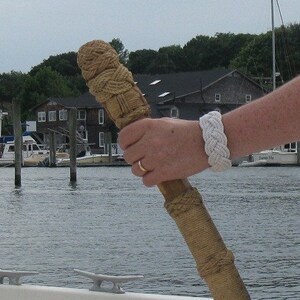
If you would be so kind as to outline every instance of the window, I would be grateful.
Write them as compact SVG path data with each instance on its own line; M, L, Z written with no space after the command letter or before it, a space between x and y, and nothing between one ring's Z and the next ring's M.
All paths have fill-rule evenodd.
M220 102L221 100L221 94L217 93L215 95L215 102Z
M99 132L99 147L104 147L105 145L104 132Z
M104 124L104 109L100 109L98 110L99 124Z
M44 112L38 112L38 122L46 122L46 113Z
M78 110L77 113L77 120L86 120L86 111L84 110Z
M8 149L8 152L14 152L14 145L10 145Z
M251 94L246 94L245 96L245 100L246 102L250 102L252 99Z
M49 122L56 121L56 111L49 111L48 114L48 118Z
M178 118L179 116L179 111L177 107L172 107L170 110L170 117L173 118Z
M38 146L36 144L32 144L33 151L37 151L40 150Z
M68 111L64 109L60 110L59 111L59 120L62 121L67 120L68 118Z

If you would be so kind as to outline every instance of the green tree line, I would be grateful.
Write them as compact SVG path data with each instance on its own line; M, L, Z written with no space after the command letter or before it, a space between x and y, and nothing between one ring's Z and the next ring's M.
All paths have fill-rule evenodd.
M145 49L129 52L118 37L109 42L118 52L121 62L126 65L133 74L148 74L181 72L203 70L218 68L228 68L237 69L249 76L256 79L263 84L269 84L272 73L272 33L271 31L261 34L247 34L217 33L213 36L199 35L193 38L183 46L175 45L163 46L159 50ZM77 52L69 52L50 57L34 67L27 73L13 71L0 74L0 109L5 109L5 103L10 103L14 99L20 101L23 121L33 117L31 112L32 108L50 97L59 97L76 96L87 91L86 85L81 75L77 62ZM276 28L275 32L276 38L276 63L277 69L280 74L277 79L279 84L287 81L300 73L300 24L296 23Z

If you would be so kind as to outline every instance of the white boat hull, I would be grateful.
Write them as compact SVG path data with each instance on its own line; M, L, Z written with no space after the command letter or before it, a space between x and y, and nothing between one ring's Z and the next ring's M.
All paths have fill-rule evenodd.
M253 161L254 163L259 162L264 162L264 165L297 165L297 153L295 152L289 152L273 150L268 150L270 151L263 151L259 153L256 153L252 154Z
M76 162L77 166L85 166L94 165L113 162L121 162L124 160L120 160L120 156L118 155L112 155L111 160L111 162L108 154L93 154L85 156L76 158ZM69 166L70 164L70 159L68 158L64 158L60 159L57 159L56 164L56 166Z
M24 285L16 286L3 284L5 285L0 285L0 299L3 300L213 300L210 298L182 296L160 295L151 294L133 293L115 294L100 292L94 292L84 289L67 288L55 287L37 286L31 285Z

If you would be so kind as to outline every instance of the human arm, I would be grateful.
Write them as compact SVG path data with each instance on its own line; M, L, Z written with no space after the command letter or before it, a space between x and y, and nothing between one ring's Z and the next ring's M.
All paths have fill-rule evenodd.
M299 76L283 86L259 99L230 112L223 116L223 122L228 141L228 148L230 149L231 159L238 158L242 156L291 142L300 141L300 76Z
M163 118L161 119L146 119L137 121L124 128L119 134L119 143L124 152L124 159L132 165L132 173L143 178L145 186L152 186L164 181L185 178L208 168L208 158L204 150L204 143L198 121L189 121L177 119ZM300 140L300 77L297 77L277 90L259 99L223 115L224 130L228 140L227 144L231 154L230 158L235 159L248 154L270 148L278 145ZM145 173L138 167L138 161L142 161L143 166L150 172Z

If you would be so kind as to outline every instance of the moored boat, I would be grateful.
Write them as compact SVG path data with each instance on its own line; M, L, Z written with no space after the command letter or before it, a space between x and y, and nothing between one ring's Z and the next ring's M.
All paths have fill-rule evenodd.
M76 157L76 162L77 166L89 166L113 163L126 164L123 158L123 157L118 154L112 154L111 156L108 154L96 154L88 153L83 156L79 157ZM70 164L70 158L68 157L65 157L61 158L57 158L56 162L56 166L60 167L61 166L69 166Z
M35 164L37 165L39 161L43 160L49 155L49 151L41 149L41 147L37 144L36 140L29 135L25 135L21 137L23 141L22 150L22 162L23 166L31 166ZM2 137L0 144L0 166L9 166L14 165L15 157L15 146L13 137L8 137L6 138Z
M255 153L249 156L248 161L244 161L238 166L290 166L294 165L295 166L300 164L300 157L298 154L297 143L292 143L276 148Z

